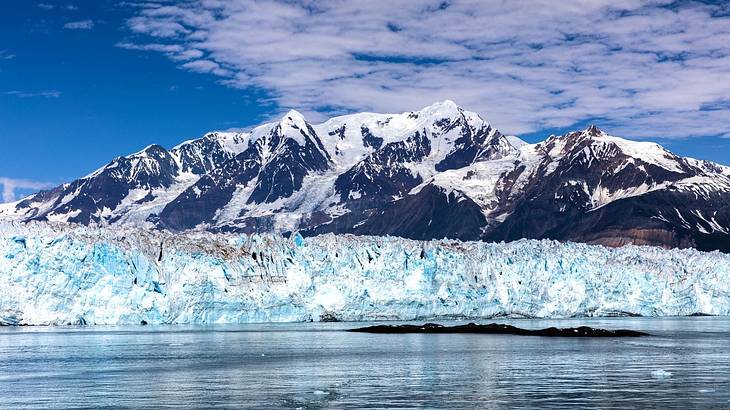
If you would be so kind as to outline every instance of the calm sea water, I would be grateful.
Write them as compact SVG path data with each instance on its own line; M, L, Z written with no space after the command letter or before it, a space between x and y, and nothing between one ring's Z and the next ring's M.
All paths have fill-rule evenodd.
M625 328L648 331L653 337L630 339L580 339L490 335L379 335L344 332L340 329L359 326L355 323L245 325L52 328L0 328L0 408L135 407L220 408L380 408L384 407L455 408L547 407L616 408L643 407L683 408L692 407L730 407L730 318L629 318L546 321L536 320L503 320L525 328L585 325L608 328Z

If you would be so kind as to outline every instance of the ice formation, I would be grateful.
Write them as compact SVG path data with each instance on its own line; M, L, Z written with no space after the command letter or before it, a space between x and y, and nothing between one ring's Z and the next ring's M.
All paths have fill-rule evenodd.
M0 324L125 324L285 322L336 318L341 320L414 319L453 317L483 318L499 316L562 317L632 314L647 316L705 314L730 315L730 254L631 246L616 249L574 243L528 240L506 243L463 242L446 240L422 242L391 237L328 235L306 238L295 234L288 238L272 235L227 235L204 233L175 234L132 228L99 228L36 222L26 224L4 222L0 224Z

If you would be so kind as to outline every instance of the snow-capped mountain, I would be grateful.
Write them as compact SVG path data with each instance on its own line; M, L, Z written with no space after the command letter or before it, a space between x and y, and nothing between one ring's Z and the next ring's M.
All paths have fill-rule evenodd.
M133 224L176 231L193 230L248 232L301 231L305 236L330 232L398 236L416 239L451 238L495 241L525 238L548 238L619 246L629 243L730 251L730 168L709 162L679 157L653 143L632 141L610 136L593 126L532 145L502 134L476 114L462 109L449 100L412 112L397 114L362 113L336 117L321 124L311 124L297 111L290 111L279 120L242 133L216 132L167 150L155 144L127 157L118 158L88 176L10 204L0 205L0 217L25 220L45 220L95 224Z
M548 138L544 143L520 145L518 154L497 160L478 162L463 168L440 173L411 191L408 197L388 204L354 232L363 234L389 233L421 239L444 236L495 241L525 238L547 238L619 246L627 243L730 251L730 209L730 181L727 167L674 155L657 144L631 141L611 136L592 126L585 130Z

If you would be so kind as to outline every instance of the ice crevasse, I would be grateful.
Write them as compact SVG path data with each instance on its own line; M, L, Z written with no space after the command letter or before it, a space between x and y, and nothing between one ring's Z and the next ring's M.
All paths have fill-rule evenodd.
M665 316L698 314L730 315L730 254L631 246L616 248L542 240L522 240L510 243L463 242L447 240L417 241L391 237L328 235L305 238L295 234L288 238L275 235L242 235L199 233L176 234L132 228L104 228L36 222L31 223L0 222L0 324L126 324L288 322L336 318L342 320L403 320L452 317L485 318L498 316L559 317L624 315Z

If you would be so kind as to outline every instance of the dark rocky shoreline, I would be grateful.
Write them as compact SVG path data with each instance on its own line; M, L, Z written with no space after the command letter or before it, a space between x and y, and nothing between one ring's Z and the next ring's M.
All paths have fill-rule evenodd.
M427 323L423 325L378 325L346 330L352 332L387 334L403 334L407 333L440 334L466 333L475 334L503 334L529 336L568 337L632 337L649 336L648 333L624 329L612 330L583 326L572 328L560 328L552 327L535 330L524 329L505 324L492 323L483 325L472 323L464 325L448 326L432 323Z

